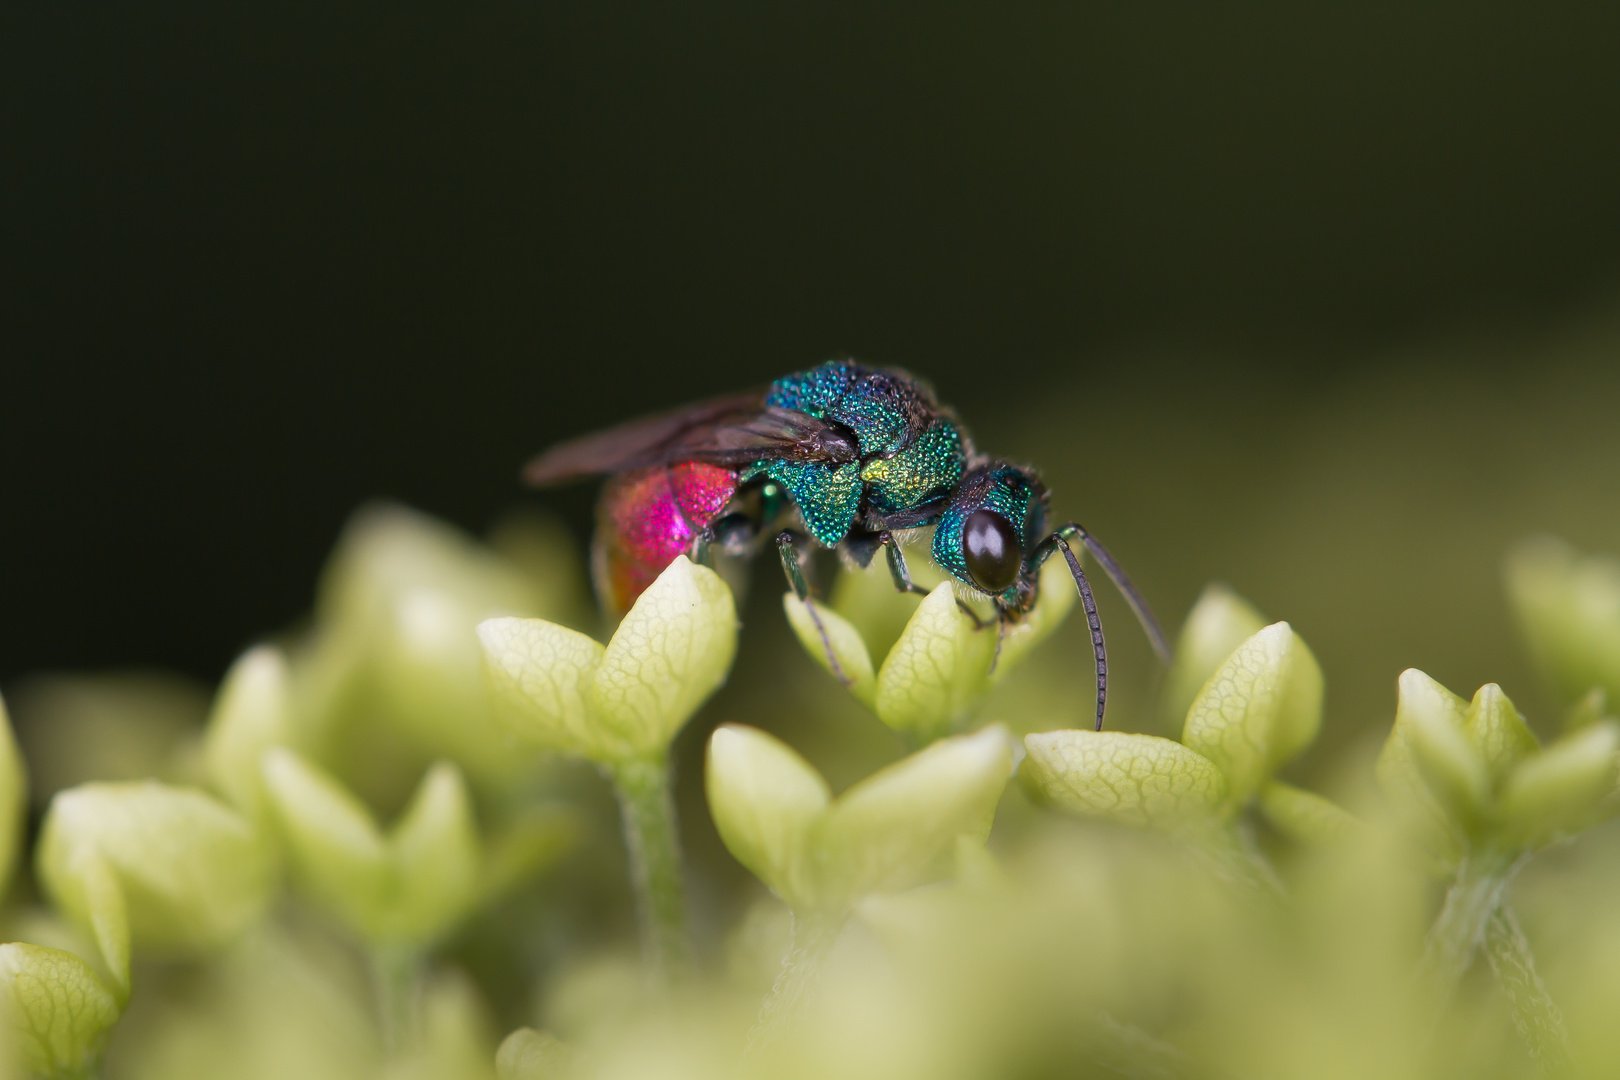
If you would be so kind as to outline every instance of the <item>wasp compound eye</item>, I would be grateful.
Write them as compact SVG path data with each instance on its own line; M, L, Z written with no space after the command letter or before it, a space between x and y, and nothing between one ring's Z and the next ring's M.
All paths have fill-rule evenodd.
M1014 585L1022 565L1022 554L1017 534L1010 522L1002 515L986 509L978 509L969 515L963 525L963 551L966 567L975 585L989 594L1001 594Z

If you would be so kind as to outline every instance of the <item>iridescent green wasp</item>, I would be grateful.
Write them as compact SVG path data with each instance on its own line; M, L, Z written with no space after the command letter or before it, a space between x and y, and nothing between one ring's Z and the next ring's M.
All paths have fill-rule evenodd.
M794 594L811 605L804 555L810 544L839 549L847 559L864 569L882 548L897 590L923 593L913 582L896 534L932 526L932 558L972 596L990 599L997 614L983 621L959 594L958 604L982 629L994 622L1000 630L1022 618L1037 601L1039 569L1052 554L1062 552L1077 584L1092 636L1097 672L1097 727L1102 728L1107 686L1106 651L1091 589L1070 541L1083 543L1125 597L1162 659L1170 657L1166 640L1143 598L1104 547L1075 522L1045 533L1049 494L1034 470L980 455L951 411L939 405L927 384L901 371L870 369L843 359L779 379L763 392L716 400L628 424L554 447L528 465L525 479L541 487L592 475L610 474L599 504L592 564L596 585L606 607L623 612L670 561L684 553L699 561L752 556L773 537ZM822 631L833 672L840 670Z

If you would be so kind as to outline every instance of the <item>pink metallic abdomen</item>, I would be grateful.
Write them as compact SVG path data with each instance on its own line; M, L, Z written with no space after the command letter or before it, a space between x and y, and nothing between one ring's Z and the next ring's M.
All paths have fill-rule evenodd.
M605 485L598 505L596 534L593 544L593 574L600 599L615 615L622 614L677 556L690 552L694 538L720 515L739 485L736 471L696 462L685 462L636 470L611 477Z

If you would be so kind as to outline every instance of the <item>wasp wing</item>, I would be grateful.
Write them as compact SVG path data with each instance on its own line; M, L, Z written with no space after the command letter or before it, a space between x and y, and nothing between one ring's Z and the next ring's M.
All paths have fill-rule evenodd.
M762 394L749 394L708 401L667 413L639 419L555 446L531 461L524 470L524 481L535 486L550 486L581 478L661 464L695 460L735 468L765 459L843 463L859 457L854 439L833 424L801 412L766 405Z

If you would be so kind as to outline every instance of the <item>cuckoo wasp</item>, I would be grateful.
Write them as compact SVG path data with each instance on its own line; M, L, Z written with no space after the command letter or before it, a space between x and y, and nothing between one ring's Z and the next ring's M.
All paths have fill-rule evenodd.
M1073 575L1089 625L1096 663L1096 720L1100 731L1106 703L1106 649L1091 589L1071 541L1087 549L1127 600L1161 658L1168 660L1169 647L1146 602L1105 547L1073 521L1046 533L1049 493L1034 470L979 454L953 412L939 404L927 384L903 372L838 360L779 379L763 391L722 398L626 424L553 447L528 464L523 476L532 485L545 486L606 474L592 550L593 577L604 606L621 614L673 559L684 553L701 562L746 559L774 541L788 580L798 598L811 605L805 554L813 546L836 549L862 569L882 550L897 590L924 593L912 580L897 534L932 526L931 556L960 586L957 603L983 629L993 622L1002 630L1028 613L1037 600L1039 569L1051 555L1061 552ZM962 598L962 594L991 601L996 615L984 621Z

